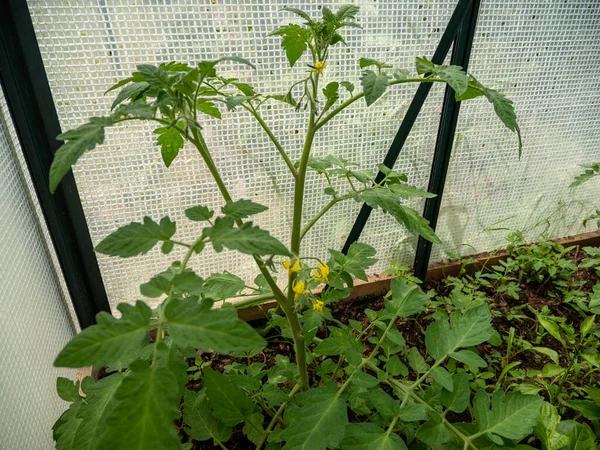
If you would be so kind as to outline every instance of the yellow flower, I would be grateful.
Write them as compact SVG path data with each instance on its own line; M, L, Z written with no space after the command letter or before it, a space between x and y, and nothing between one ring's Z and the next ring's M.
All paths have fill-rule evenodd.
M314 66L311 66L311 70L314 72L318 72L319 74L323 74L324 68L325 70L326 65L325 63L321 61L317 61Z
M327 282L328 280L328 276L330 272L330 269L327 264L319 263L318 267L313 269L313 276L314 280L321 282Z
M324 304L321 300L314 300L312 306L313 304L313 308L315 311L319 311L321 314L323 311L323 306L325 306L325 302Z
M295 260L294 264L292 264L290 259L288 258L283 262L283 266L288 272L288 276L292 274L292 273L296 273L300 271L301 267L299 258Z
M301 281L295 281L293 284L293 290L295 294L294 299L296 299L307 292L307 290L304 282L300 280Z

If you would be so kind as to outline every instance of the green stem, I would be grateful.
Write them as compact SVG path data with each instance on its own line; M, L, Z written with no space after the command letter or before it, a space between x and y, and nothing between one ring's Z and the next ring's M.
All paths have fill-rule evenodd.
M233 303L234 308L238 309L242 309L256 305L258 305L270 300L275 300L276 296L270 292L266 294L258 295L248 299Z
M293 163L274 134L270 128L263 119L255 108L250 104L242 103L241 107L242 106L250 112L255 118L261 126L272 142L284 160L290 171L295 179L297 176L297 172L295 167Z
M332 119L340 112L350 105L364 96L364 91L347 100L334 109L326 116L319 121L315 126L315 130L319 129L328 122ZM435 78L407 78L402 80L391 80L389 84L392 85L404 83L438 82L445 83L443 80Z
M256 445L256 450L260 450L266 441L275 424L291 400L295 395L301 388L301 384L296 384L292 390L288 395L289 400L283 403L279 408L273 417L268 426L265 430L261 438L261 441Z
M300 240L302 240L306 233L314 226L316 222L334 206L339 202L345 200L352 198L350 194L342 196L333 199L326 205L301 229L300 236Z

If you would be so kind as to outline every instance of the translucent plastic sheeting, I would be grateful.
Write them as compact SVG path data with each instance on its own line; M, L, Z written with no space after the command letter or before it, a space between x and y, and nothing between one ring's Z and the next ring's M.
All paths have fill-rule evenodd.
M600 82L597 77L600 15L597 5L556 2L488 0L483 2L473 50L471 70L484 84L497 88L514 100L525 142L523 157L518 161L516 137L503 127L484 98L463 106L438 229L443 244L434 248L433 261L451 254L490 250L502 244L506 231L489 231L497 227L527 228L551 215L561 199L566 202L563 220L552 223L552 237L581 232L581 218L600 191L600 183L586 185L570 195L567 186L580 165L596 159L600 132L597 102ZM280 7L289 4L319 16L320 2L205 0L117 1L28 1L63 129L71 128L108 111L113 97L101 95L107 88L133 71L138 63L191 62L235 54L249 59L257 65L256 72L234 65L222 67L225 73L255 85L259 92L281 94L308 69L304 58L291 70L276 38L267 35L279 25L298 20ZM197 225L186 221L182 210L200 203L218 209L222 204L210 175L193 148L186 147L168 170L164 167L150 126L128 124L108 131L105 145L87 154L74 170L94 243L120 226L148 215L156 219L168 214L177 221L179 239L190 240L199 232ZM457 2L453 1L364 1L359 1L361 29L344 29L348 47L334 47L325 75L327 80L348 80L359 86L359 57L368 57L393 63L396 67L414 69L414 56L432 54ZM286 243L290 232L293 183L282 160L260 127L243 111L223 112L223 120L207 119L201 124L215 160L234 197L251 199L271 207L255 221ZM315 155L337 154L370 169L382 161L417 86L393 87L371 108L359 101L320 131L313 150ZM435 85L395 167L406 172L414 185L427 187L444 89ZM112 307L139 297L138 285L168 266L174 255L164 256L157 249L142 257L130 259L98 257ZM371 218L361 240L377 247L380 262L371 271L383 271L391 258L411 264L417 239L404 231L395 221L376 212ZM302 246L306 255L325 257L327 248L340 249L361 205L351 202L335 206L307 236ZM282 104L275 104L263 115L294 161L299 158L307 117ZM227 269L250 281L257 273L251 258L227 251L217 254L207 250L191 264L202 277ZM310 175L306 192L305 220L309 220L327 201L320 178ZM333 1L325 4L333 8L347 2ZM534 238L539 228L529 232Z
M0 90L0 293L0 368L0 396L3 405L0 411L0 448L14 450L45 449L53 448L52 425L68 405L56 395L56 376L75 377L75 371L51 368L58 351L73 337L75 331L52 259L52 250L48 247L47 232L39 218L30 180L22 164L22 155L6 107L4 96Z

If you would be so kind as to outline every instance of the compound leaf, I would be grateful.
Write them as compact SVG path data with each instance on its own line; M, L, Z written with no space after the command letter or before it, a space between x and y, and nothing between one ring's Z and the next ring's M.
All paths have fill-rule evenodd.
M341 450L408 450L407 446L401 438L396 433L388 433L379 426L373 423L349 423L346 428L344 438L341 445Z
M426 294L416 285L410 286L399 278L396 278L391 281L391 298L386 304L386 309L398 316L403 317L407 317L411 315L416 314L425 310L425 306L429 300L430 296Z

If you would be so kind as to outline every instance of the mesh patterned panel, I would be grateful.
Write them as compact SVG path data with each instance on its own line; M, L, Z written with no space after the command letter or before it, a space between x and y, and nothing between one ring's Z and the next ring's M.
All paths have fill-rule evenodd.
M448 179L439 232L445 244L434 250L434 260L450 253L489 250L500 243L502 235L486 231L471 237L512 214L511 227L542 220L559 198L568 198L566 187L578 164L592 160L599 134L593 96L597 95L597 82L587 75L595 67L591 54L598 49L598 9L551 2L489 0L484 2L474 48L472 70L486 84L500 88L515 99L525 138L524 158L518 162L515 137L501 125L483 98L463 107L455 154ZM253 83L259 92L282 94L307 69L304 63L290 71L277 39L266 36L277 26L295 19L279 8L288 1L195 1L169 0L121 1L87 0L62 2L29 0L30 9L63 129L77 126L91 116L107 113L112 98L101 95L108 87L134 70L137 64L176 61L192 62L233 54L243 56L257 64L257 71L242 70L237 66L224 67L225 73ZM139 220L146 214L156 219L168 214L178 222L179 238L191 240L199 230L183 218L183 209L199 204L218 208L222 203L206 168L192 148L186 148L168 170L164 167L150 127L129 124L110 131L103 147L90 153L76 166L75 173L92 236L95 244L119 225ZM365 56L390 62L400 68L413 68L415 55L431 55L455 6L455 1L363 1L354 2L362 7L359 20L364 28L345 31L348 48L335 48L325 77L329 79L347 79L358 85L358 58ZM256 220L285 242L289 237L292 184L283 162L258 125L240 110L202 123L213 155L233 196L252 199L271 207ZM372 108L358 102L321 130L314 149L315 155L337 154L371 169L383 159L417 86L390 89ZM442 89L435 86L397 163L415 185L426 188L441 107ZM100 257L100 265L112 305L139 297L138 285L166 267L171 259L155 251L131 261ZM416 239L402 230L394 220L374 213L361 239L377 247L381 261L372 271L381 271L390 259L412 261ZM348 203L337 206L310 232L303 244L304 253L324 257L327 247L341 247L361 205ZM264 116L294 161L299 157L307 116L276 104ZM249 280L257 273L250 259L227 251L216 255L207 251L192 264L201 276L228 269ZM306 221L326 203L323 180L311 176L306 189ZM551 230L555 236L572 233L574 220L580 213L569 210L567 222ZM317 16L320 2L298 1L292 4ZM586 201L598 194L589 185L577 200Z
M55 271L44 234L29 193L30 181L23 172L18 159L22 158L17 142L14 138L14 129L6 113L6 106L2 92L0 92L0 228L0 289L2 293L0 300L0 368L0 397L4 406L0 409L0 449L53 449L51 426L65 408L66 403L59 399L55 392L56 376L74 377L74 371L53 369L51 364L59 351L74 334L74 330Z

